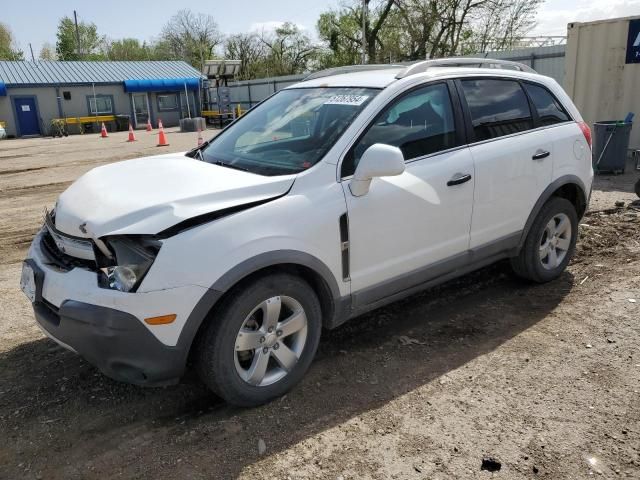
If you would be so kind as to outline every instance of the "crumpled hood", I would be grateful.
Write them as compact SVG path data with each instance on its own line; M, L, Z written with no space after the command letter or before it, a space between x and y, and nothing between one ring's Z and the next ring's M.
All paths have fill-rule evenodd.
M73 236L98 238L105 235L122 234L155 234L190 218L249 203L266 200L285 194L294 182L295 175L268 177L207 163L178 154L171 154L124 161L95 168L82 176L60 195L56 208L55 223L58 230Z

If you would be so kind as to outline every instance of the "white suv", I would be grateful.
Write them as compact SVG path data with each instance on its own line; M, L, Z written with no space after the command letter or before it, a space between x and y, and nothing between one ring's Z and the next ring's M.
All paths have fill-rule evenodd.
M353 67L320 72L269 97L198 150L126 161L96 168L80 178L61 195L32 244L22 272L21 286L33 303L37 322L48 336L79 354L112 378L138 384L166 384L178 381L189 362L194 364L205 383L230 403L247 406L261 404L283 394L301 379L314 357L323 327L332 328L351 318L412 293L508 257L517 275L539 283L557 279L573 255L579 220L587 207L592 181L590 131L566 94L555 81L518 64L480 58L422 62L409 66Z

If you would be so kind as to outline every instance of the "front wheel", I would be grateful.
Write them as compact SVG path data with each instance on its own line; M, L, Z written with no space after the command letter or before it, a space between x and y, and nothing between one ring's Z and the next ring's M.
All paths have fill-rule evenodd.
M574 252L578 231L578 220L575 208L571 202L566 199L558 197L552 197L542 208L532 225L524 244L518 256L511 259L512 268L519 277L540 283L547 282L558 278L566 268Z
M265 403L286 393L300 380L310 365L318 346L322 325L320 304L314 291L305 281L293 275L280 273L262 277L250 283L240 286L230 293L200 338L196 354L196 365L201 378L210 388L229 403L240 406L255 406Z

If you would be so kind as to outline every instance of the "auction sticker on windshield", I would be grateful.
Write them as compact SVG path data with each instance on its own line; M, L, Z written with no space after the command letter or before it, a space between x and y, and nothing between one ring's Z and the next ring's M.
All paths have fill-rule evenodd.
M353 95L343 94L341 95L335 95L329 98L325 103L325 105L337 104L342 105L347 105L358 106L365 102L369 97L368 95Z

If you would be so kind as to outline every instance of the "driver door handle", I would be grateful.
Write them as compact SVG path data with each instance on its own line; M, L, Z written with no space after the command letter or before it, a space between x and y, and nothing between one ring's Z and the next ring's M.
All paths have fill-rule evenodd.
M468 182L472 178L471 174L467 174L457 173L447 182L447 186L453 186L462 184Z

